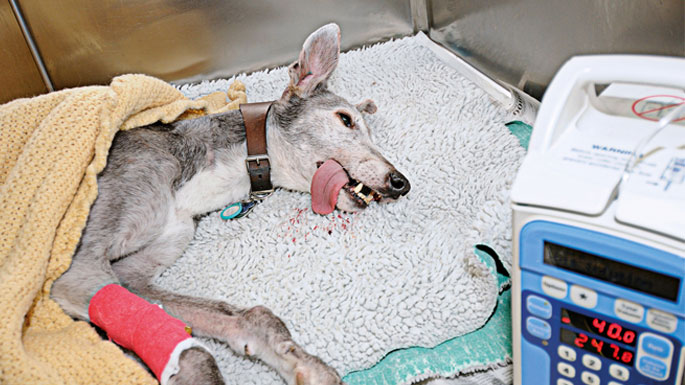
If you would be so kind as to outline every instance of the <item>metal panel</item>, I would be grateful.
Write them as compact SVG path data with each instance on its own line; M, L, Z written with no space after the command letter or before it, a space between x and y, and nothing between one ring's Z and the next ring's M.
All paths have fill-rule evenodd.
M0 82L0 104L16 98L36 95L47 91L18 23L8 2L2 1L0 5Z
M443 0L431 0L429 14L431 18L430 37L453 51L470 63L490 75L535 94L540 94L564 61L573 55L597 53L633 53L683 56L685 52L685 3L681 0Z
M284 64L294 60L306 36L321 25L331 21L337 22L342 28L342 44L345 49L392 37L411 34L413 30L411 6L408 0L347 1L325 0L310 1L304 0L289 1L267 0L238 1L234 0L113 0L33 1L25 0L20 3L54 84L56 88L108 83L111 77L122 73L139 72L156 76L169 81L198 79L260 69L269 66Z

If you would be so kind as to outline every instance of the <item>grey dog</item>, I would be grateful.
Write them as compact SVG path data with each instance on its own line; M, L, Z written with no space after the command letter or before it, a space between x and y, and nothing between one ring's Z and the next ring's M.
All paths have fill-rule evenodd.
M99 194L93 206L70 269L53 284L52 296L68 314L77 319L88 320L89 300L98 289L109 283L116 283L149 300L162 305L165 311L191 326L194 335L213 338L227 343L236 353L257 357L275 368L289 385L324 385L343 384L337 372L294 342L284 323L264 306L243 309L219 301L174 294L154 286L153 281L181 255L193 237L196 217L245 198L251 189L246 167L245 125L239 112L232 111L169 124L158 124L118 133L111 146L107 166L98 177ZM274 102L267 116L267 141L274 185L294 191L309 192L313 176L322 162L332 159L339 163L351 179L372 189L378 201L392 201L409 192L409 181L374 147L362 113L374 113L377 106L370 100L353 105L328 90L326 82L338 63L340 47L340 32L337 25L329 24L312 33L305 42L298 60L289 67L290 82L280 99ZM169 380L170 384L223 384L223 379L211 354L203 348L193 347L181 353L178 373ZM336 208L346 211L357 211L367 206L354 193L354 185L340 189Z

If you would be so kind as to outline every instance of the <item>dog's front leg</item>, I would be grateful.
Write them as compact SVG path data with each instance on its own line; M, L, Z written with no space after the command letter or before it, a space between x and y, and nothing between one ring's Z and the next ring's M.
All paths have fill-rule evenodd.
M240 309L219 301L214 301L178 295L149 287L141 291L142 295L154 300L160 301L167 312L181 319L192 327L194 334L218 339L227 343L235 352L260 359L277 370L289 385L337 385L343 384L338 373L317 357L309 354L293 340L285 324L266 307L258 306L248 309Z
M285 324L268 309L260 306L248 309L241 309L222 302L175 294L158 288L150 282L167 266L175 260L192 236L192 222L188 218L187 225L183 226L177 222L167 226L172 229L182 229L178 232L170 231L136 252L118 260L111 265L113 271L120 282L131 291L153 302L161 303L166 312L183 321L192 328L194 335L214 338L225 342L237 353L255 357L260 359L277 370L289 385L338 385L343 383L336 371L325 364L317 357L309 354L293 341ZM190 358L181 357L179 374L175 375L177 383L201 383L185 379L186 374L192 376L200 371ZM183 364L188 364L186 371Z

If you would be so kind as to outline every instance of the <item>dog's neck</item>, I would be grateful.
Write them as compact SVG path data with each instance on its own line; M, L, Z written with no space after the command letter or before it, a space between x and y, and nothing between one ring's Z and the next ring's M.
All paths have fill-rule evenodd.
M302 164L301 157L293 156L296 150L288 139L288 134L280 122L272 107L267 116L267 152L270 158L272 183L274 186L296 191L308 192L309 190L311 181L304 175L308 165Z
M245 131L239 111L231 111L223 114L212 115L192 121L183 121L176 124L179 133L193 132L194 136L198 135L211 143L207 159L208 164L215 164L226 171L222 172L221 179L226 181L224 188L231 190L229 196L236 201L250 195L250 183L245 162L247 155L247 148L245 140ZM309 173L313 175L316 168L315 164L303 164L302 156L293 156L295 149L291 141L291 127L285 127L278 112L279 106L273 105L267 116L266 126L267 132L267 153L270 158L272 184L277 187L304 192L309 192L311 181L305 176Z

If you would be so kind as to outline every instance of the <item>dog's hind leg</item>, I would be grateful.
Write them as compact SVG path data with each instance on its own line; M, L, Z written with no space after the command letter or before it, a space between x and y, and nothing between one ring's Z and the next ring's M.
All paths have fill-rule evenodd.
M70 317L88 321L88 308L90 300L97 291L109 284L118 284L119 281L112 269L109 261L104 256L104 251L97 249L96 245L85 243L80 245L72 260L70 268L54 282L51 291L51 296L63 309Z
M220 301L204 299L171 293L154 286L151 282L159 272L149 262L159 250L148 248L147 253L132 255L114 264L114 269L124 285L133 291L155 302L161 303L165 311L191 325L194 335L208 337L223 341L228 344L231 349L240 354L258 358L277 370L289 385L338 385L343 383L336 371L328 366L317 357L309 354L293 340L285 324L266 307L258 306L247 309L242 309Z

